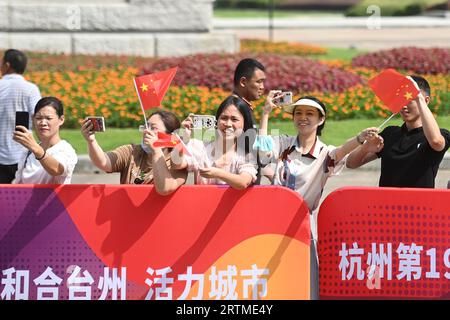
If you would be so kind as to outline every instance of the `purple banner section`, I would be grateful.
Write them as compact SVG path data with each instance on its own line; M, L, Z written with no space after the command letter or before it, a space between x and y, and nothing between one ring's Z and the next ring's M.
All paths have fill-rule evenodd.
M41 295L41 297L50 296L63 300L69 299L69 286L66 281L78 265L81 269L81 275L84 271L88 271L93 280L92 284L84 283L84 290L91 290L91 299L95 300L100 298L107 282L100 279L104 276L105 264L93 253L80 234L57 195L52 188L15 188L1 187L0 192L0 274L1 280L0 287L1 299L28 299L33 300L38 298L38 290L45 291L52 291L52 294ZM127 281L126 295L128 299L144 298L147 290L144 284L138 285ZM52 268L53 275L62 280L59 285L53 284L51 278L35 280L45 272L48 267ZM22 273L18 270L29 271L29 277ZM112 298L111 292L108 292L107 299ZM113 270L108 270L110 277ZM26 276L16 277L20 274ZM34 280L38 282L37 286Z

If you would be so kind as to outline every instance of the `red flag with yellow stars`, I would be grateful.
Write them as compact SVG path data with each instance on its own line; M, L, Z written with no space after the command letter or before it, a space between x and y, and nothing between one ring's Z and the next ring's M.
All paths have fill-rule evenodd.
M401 109L411 101L416 98L420 91L416 87L412 81L405 76L392 69L387 69L368 81L369 85L382 102L394 113L398 113Z
M156 107L159 107L168 89L170 84L174 77L177 71L177 67L176 67L163 71L142 76L134 78L135 86L143 109L146 110Z
M157 136L158 134L158 140L153 143L153 147L158 147L177 148L180 152L189 156L191 156L186 147L182 141L177 135L173 134L169 134L162 132L158 131Z

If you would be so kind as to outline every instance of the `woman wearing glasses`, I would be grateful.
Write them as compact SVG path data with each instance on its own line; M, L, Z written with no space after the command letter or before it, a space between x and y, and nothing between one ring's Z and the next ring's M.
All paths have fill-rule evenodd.
M108 173L115 172L120 172L120 184L154 184L157 192L162 195L167 195L173 192L181 185L185 183L187 175L187 170L176 170L171 167L171 163L170 152L168 148L153 147L153 142L158 141L157 134L158 131L170 133L180 128L180 123L176 116L170 112L162 110L157 110L152 113L148 119L148 128L143 131L143 138L140 145L130 144L121 146L111 151L105 153L97 142L93 131L93 125L89 119L85 120L82 125L81 131L88 144L89 156L92 162L100 169Z

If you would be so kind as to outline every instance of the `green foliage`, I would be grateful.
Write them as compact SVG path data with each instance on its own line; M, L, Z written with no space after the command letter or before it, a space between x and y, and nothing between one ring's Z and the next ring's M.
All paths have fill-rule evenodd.
M130 143L139 144L141 140L142 135L137 128L109 128L107 127L105 132L97 133L96 138L98 142L102 147L105 152L113 149L121 145L130 144ZM74 148L77 154L87 154L88 150L86 141L83 137L79 129L67 129L63 128L60 133L62 139L67 140Z
M214 4L215 9L216 8L266 8L268 5L269 0L216 0Z
M367 8L372 5L379 6L381 10L381 16L404 16L417 15L423 13L427 9L433 6L448 2L445 0L399 0L395 1L387 0L364 0L351 7L345 12L346 16L367 16L372 14L367 12Z

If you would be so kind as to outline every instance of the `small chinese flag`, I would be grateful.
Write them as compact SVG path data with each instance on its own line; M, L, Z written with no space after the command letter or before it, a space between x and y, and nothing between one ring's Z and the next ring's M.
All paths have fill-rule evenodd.
M397 113L412 100L416 98L419 93L419 91L413 82L405 76L392 69L387 69L368 81L369 85L375 93L380 99L393 113Z
M191 156L184 144L178 136L173 134L169 134L162 132L158 131L157 136L158 134L158 140L153 143L154 148L155 147L160 147L177 148L180 152L185 154L189 156Z
M159 107L177 71L177 67L176 67L163 71L142 76L134 78L135 85L141 104L142 108L145 110L156 107Z

